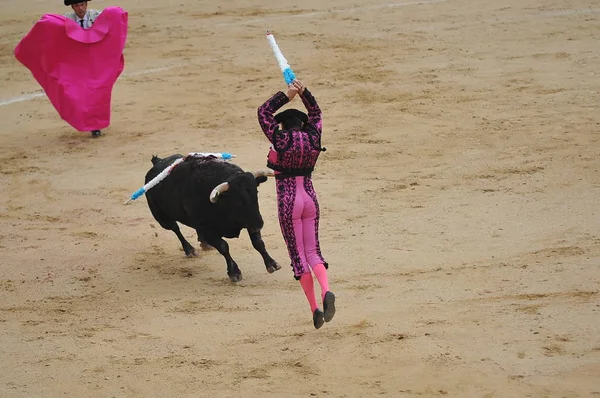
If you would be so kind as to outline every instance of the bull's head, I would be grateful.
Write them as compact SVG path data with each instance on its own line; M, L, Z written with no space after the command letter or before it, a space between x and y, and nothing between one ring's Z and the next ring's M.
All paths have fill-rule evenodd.
M216 203L220 194L227 191L230 187L229 182L223 182L215 187L212 191L209 198L212 203ZM268 169L264 169L252 173L256 181L257 187L261 183L266 181L269 176L271 177L275 175L272 170Z
M223 200L227 201L228 214L233 219L240 221L248 228L262 228L263 222L259 209L258 202L258 185L266 181L268 176L274 176L273 171L269 169L265 169L250 173L250 172L237 174L215 187L210 194L209 198L212 203L217 203L221 195L227 192L228 194L223 196Z

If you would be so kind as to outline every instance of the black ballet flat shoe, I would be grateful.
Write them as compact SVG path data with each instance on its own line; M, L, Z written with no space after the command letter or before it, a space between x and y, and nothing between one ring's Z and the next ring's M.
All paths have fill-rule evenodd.
M318 329L322 327L324 323L324 317L323 312L319 309L317 307L313 313L313 321L315 329Z
M91 134L93 138L96 138L101 136L101 130L94 130L90 132L92 133Z
M334 316L336 311L335 306L335 296L331 291L327 291L325 295L323 300L324 316L324 321L327 322L331 321Z

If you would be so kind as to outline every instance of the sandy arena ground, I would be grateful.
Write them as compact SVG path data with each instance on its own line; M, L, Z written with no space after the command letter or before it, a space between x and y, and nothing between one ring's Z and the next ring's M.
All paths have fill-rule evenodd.
M600 45L600 3L596 0L418 0L392 4L374 0L284 1L265 0L261 5L245 0L174 2L157 0L91 1L96 9L118 4L130 13L125 72L114 87L112 123L99 140L75 131L60 119L46 97L14 101L41 88L13 55L14 47L42 14L66 12L62 2L3 0L0 5L0 397L7 397L486 397L600 397L600 140ZM228 243L246 279L235 285L227 279L224 259L215 251L186 259L174 234L156 224L143 198L126 207L122 203L142 184L152 156L195 151L227 151L237 154L236 163L249 170L264 168L268 145L256 121L256 107L285 84L263 33L271 28L295 72L314 93L324 112L324 153L313 178L322 208L321 238L339 308L334 321L315 332L304 296L292 273L276 218L274 181L260 185L265 243L283 269L269 275L245 234ZM193 231L184 226L184 234L193 241Z

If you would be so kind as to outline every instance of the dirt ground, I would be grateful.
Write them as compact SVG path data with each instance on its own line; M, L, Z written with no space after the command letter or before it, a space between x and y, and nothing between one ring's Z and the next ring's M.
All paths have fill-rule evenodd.
M600 3L596 0L457 0L382 2L264 0L260 6L245 0L178 2L155 0L91 1L90 7L120 6L130 13L125 72L114 87L112 124L98 140L77 132L60 119L46 97L25 98L41 88L11 53L41 14L66 12L63 2L2 0L0 11L0 397L426 397L600 397L600 144L598 133L600 126ZM256 108L285 84L263 33L270 28L297 75L314 93L324 113L323 153L313 179L321 204L321 243L339 305L335 319L316 332L303 292L293 277L277 221L273 180L259 187L265 243L284 268L269 275L246 235L228 242L245 278L238 284L229 283L223 258L214 250L193 259L186 259L174 234L155 223L143 197L126 207L122 203L141 186L152 156L197 151L228 151L237 155L235 162L248 170L264 168L268 145L256 121ZM194 233L184 226L184 235L194 241Z

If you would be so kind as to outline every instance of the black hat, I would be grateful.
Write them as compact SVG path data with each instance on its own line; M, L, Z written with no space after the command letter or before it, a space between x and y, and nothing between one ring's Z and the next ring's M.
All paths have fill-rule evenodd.
M308 122L308 118L307 114L303 112L296 109L291 108L286 110L279 113L274 116L275 120L279 123L281 123L290 118L297 118L303 122L303 123L307 123Z
M68 6L85 2L90 1L92 0L64 0L64 5L67 6Z

